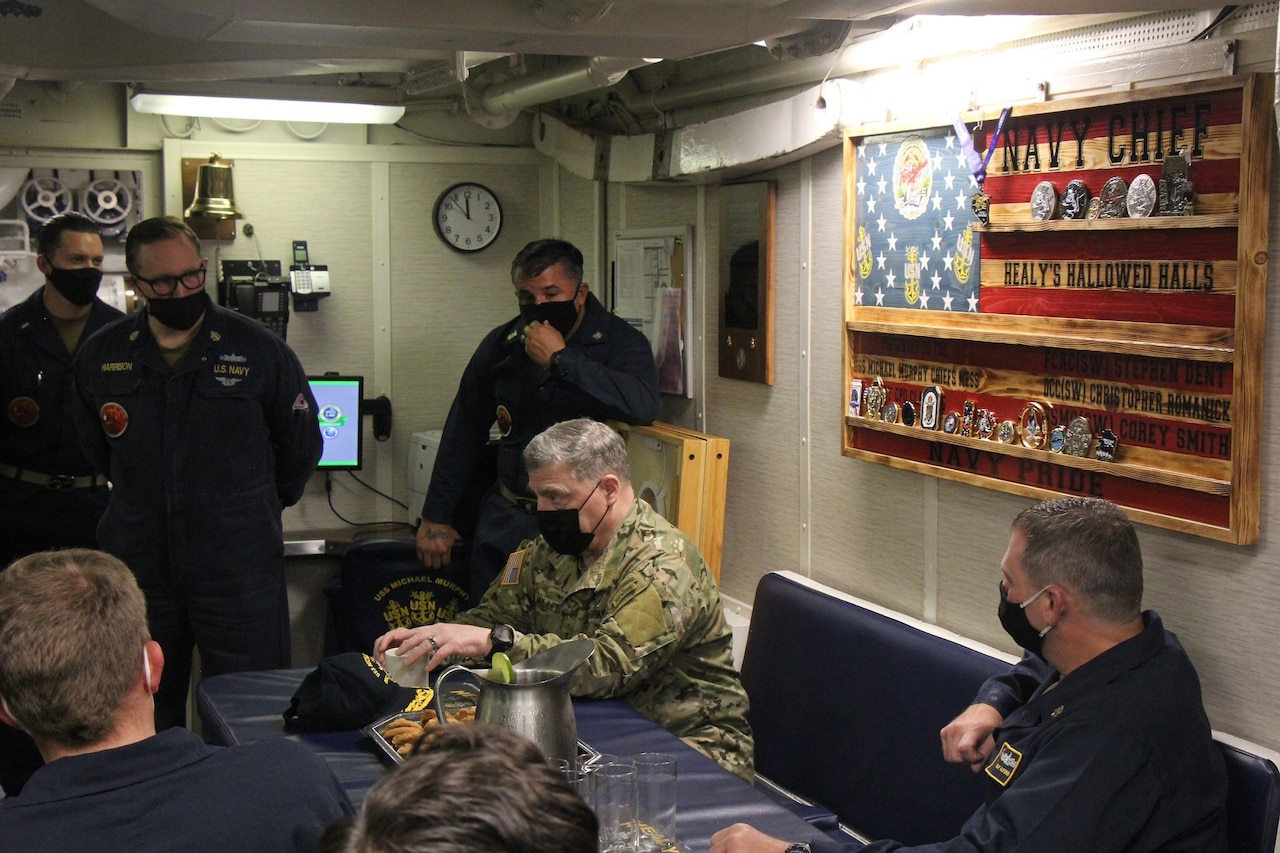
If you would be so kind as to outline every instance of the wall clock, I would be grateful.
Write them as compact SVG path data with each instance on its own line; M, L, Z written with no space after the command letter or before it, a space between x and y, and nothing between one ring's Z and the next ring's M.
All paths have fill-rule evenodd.
M438 198L434 206L433 219L435 230L444 243L455 250L463 252L477 252L490 246L497 238L502 225L502 210L496 195L485 186L472 182L462 182L449 187Z

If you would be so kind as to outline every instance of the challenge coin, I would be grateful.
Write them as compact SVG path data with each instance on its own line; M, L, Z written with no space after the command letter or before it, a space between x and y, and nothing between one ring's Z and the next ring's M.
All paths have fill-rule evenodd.
M1031 198L1030 204L1032 219L1036 221L1043 221L1053 219L1057 212L1057 193L1050 181L1041 181L1034 189Z
M1061 216L1065 220L1077 220L1086 218L1088 204L1090 200L1087 187L1082 180L1076 179L1069 182L1064 189L1060 203Z
M1156 207L1157 197L1157 191L1154 181L1150 175L1144 173L1136 176L1128 189L1126 199L1126 209L1130 217L1141 218L1150 216Z

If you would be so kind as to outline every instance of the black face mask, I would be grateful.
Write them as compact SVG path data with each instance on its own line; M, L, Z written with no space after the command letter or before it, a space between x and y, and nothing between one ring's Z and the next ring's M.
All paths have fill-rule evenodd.
M150 315L169 328L182 331L189 329L199 320L207 308L208 304L207 292L202 290L191 295L164 299L148 300L147 307Z
M562 337L567 339L577 320L579 312L574 300L560 302L545 302L540 304L526 303L520 305L520 314L526 324L545 321L558 331Z
M66 269L51 266L51 271L48 276L50 282L58 293L74 305L85 306L92 303L98 291L103 275L102 270L93 267Z
M599 481L578 509L548 510L537 510L536 515L540 533L553 550L564 555L579 556L589 547L598 528L611 509L611 504L590 532L582 532L580 522L580 512L600 485Z
M1045 587L1023 602L1019 603L1009 602L1003 584L999 585L1000 599L998 614L1002 626L1013 640L1022 648L1041 658L1045 635L1051 630L1052 626L1047 626L1040 631L1031 625L1024 609L1037 599L1049 587Z

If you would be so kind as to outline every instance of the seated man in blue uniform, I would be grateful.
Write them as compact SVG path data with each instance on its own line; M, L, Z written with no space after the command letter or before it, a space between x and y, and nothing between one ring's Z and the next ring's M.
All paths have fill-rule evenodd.
M1141 853L1145 851L1226 851L1226 772L1202 704L1198 675L1180 644L1154 611L1142 611L1142 558L1135 530L1121 509L1103 499L1063 498L1036 505L1017 515L1001 569L999 617L1004 628L1029 654L1044 661L1038 672L1024 662L980 691L978 703L942 730L945 756L985 774L987 799L951 840L908 848L886 839L858 849L824 841L796 844L770 838L742 823L722 830L712 838L712 853L783 853L787 851L992 851L1023 850L1038 853Z
M590 808L534 744L510 729L477 722L472 725L436 726L420 741L413 754L370 789L341 849L351 853L436 853L440 851L483 851L487 853L598 853L598 820Z
M627 321L607 311L583 280L583 255L575 246L563 240L545 239L528 243L514 258L510 272L521 314L487 333L468 363L446 420L417 531L417 556L428 569L449 565L470 489L477 483L490 486L482 499L471 542L469 565L470 604L476 604L520 542L536 537L535 504L521 455L528 442L552 424L580 417L647 425L658 415L658 378L650 341ZM495 420L501 436L497 447L497 482L484 483L486 446Z
M0 577L0 722L29 732L47 763L32 776L19 796L0 801L0 846L8 853L99 851L262 851L313 851L326 825L353 812L347 797L326 765L304 746L284 738L232 748L207 746L196 734L180 727L155 732L153 701L165 665L161 647L149 638L144 597L128 567L99 550L72 549L37 553L16 561Z

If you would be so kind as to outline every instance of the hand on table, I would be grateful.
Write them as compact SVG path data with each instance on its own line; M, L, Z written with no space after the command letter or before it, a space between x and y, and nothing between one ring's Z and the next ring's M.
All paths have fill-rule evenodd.
M1001 713L990 705L980 703L972 705L941 730L940 734L944 757L947 762L968 764L973 771L977 772L985 765L994 747L992 733L1003 720Z
M449 525L430 521L424 518L420 522L415 539L416 555L426 568L438 569L450 565L452 545L461 538L459 533Z
M710 853L784 853L791 843L771 837L745 823L738 823L716 832L711 838Z
M416 628L397 628L377 638L372 654L378 662L385 665L385 653L392 648L398 648L398 654L405 666L413 666L425 661L425 670L429 672L440 666L443 661L455 655L470 658L484 658L490 653L492 646L489 629L481 627L448 623L440 623Z

